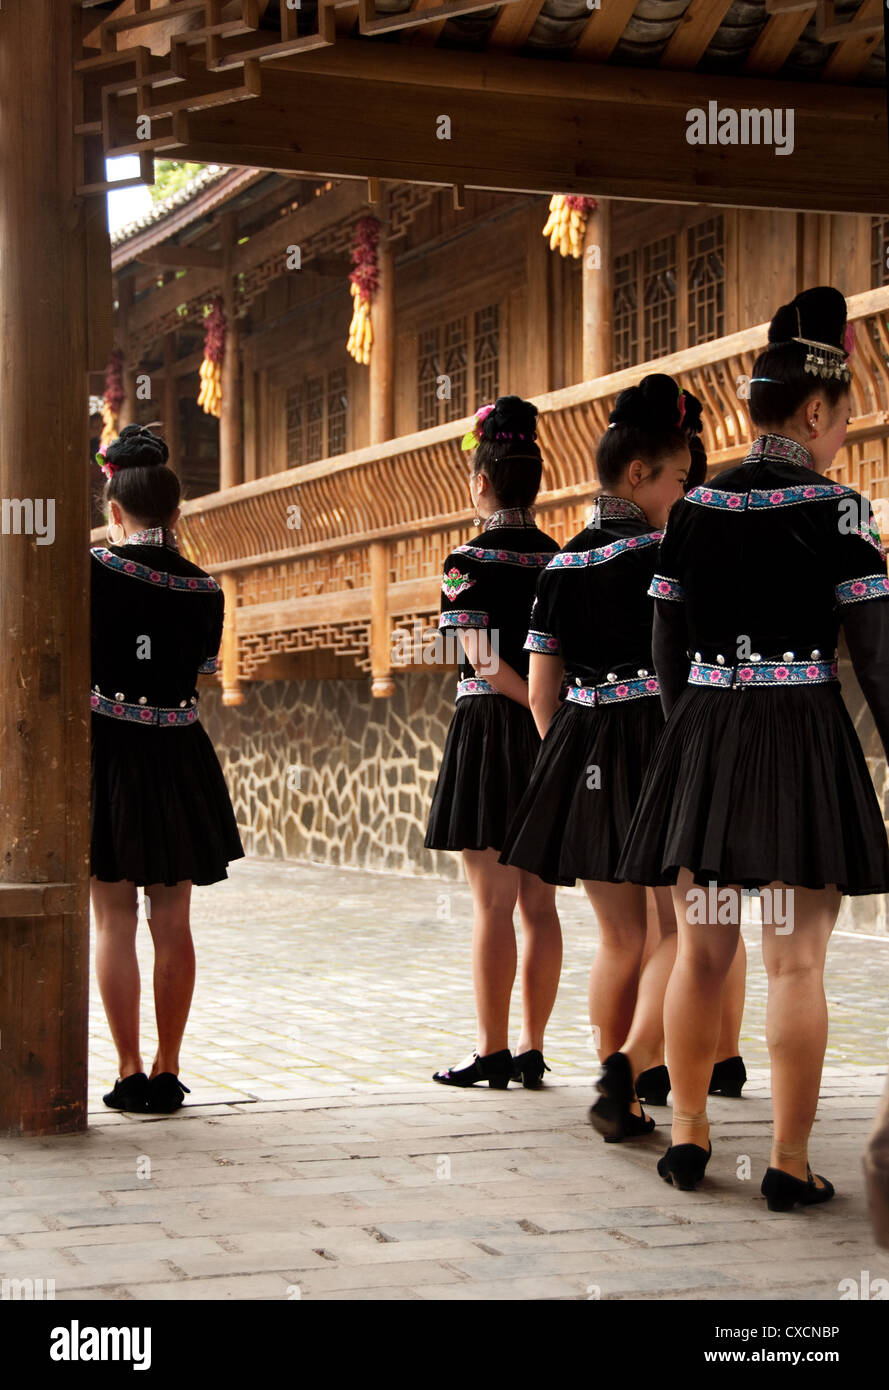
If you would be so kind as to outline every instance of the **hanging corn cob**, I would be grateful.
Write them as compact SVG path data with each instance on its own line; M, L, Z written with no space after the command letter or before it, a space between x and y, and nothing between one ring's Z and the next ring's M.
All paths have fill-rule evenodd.
M371 306L373 297L378 285L377 250L380 232L380 222L374 217L364 217L357 223L351 254L354 268L349 277L353 308L346 351L361 365L369 365L373 334L371 319Z
M549 216L541 234L550 238L550 250L559 249L562 256L581 257L588 216L598 205L595 198L582 195L565 195L553 194L549 206Z
M119 348L111 351L105 373L105 391L101 410L103 426L100 442L103 451L118 436L117 424L121 406L126 396L123 380L123 354Z
M222 364L224 357L226 330L226 320L221 296L215 296L211 306L205 309L205 331L204 354L200 369L201 387L197 402L205 412L218 418L221 414L222 388L221 384Z

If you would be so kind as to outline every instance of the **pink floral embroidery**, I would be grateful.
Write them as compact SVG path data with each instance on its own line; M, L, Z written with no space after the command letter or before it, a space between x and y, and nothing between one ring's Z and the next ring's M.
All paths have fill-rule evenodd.
M136 565L132 562L126 562L123 567L126 573L131 573L135 572Z
M701 500L706 503L711 501L713 495L711 491L707 490L701 493Z
M718 683L720 679L721 673L719 670L712 670L709 675L709 679L711 683Z
M736 509L742 505L742 497L738 494L732 494L728 500L727 506L732 509Z
M152 722L153 717L151 711L147 710L143 710L140 714L140 719L144 722Z
M775 669L774 674L775 680L782 681L788 678L789 673L786 667L780 666Z
M646 689L652 692L656 692L659 690L657 679L653 678L646 681Z
M856 581L851 587L852 593L858 595L862 594L866 592L866 586L860 581Z
M112 707L115 715L119 716L123 715L124 711L122 704L114 704Z
M156 571L152 571L150 575L150 579L154 582L160 582L162 577L160 573Z
M815 666L809 666L806 671L806 674L809 679L816 679L819 674L819 669Z
M774 504L780 504L784 499L784 493L780 491L775 491L770 496L770 501Z
M619 699L625 697L628 692L628 687L623 684L616 686L616 693Z
M753 672L751 668L746 667L739 669L738 674L739 679L746 682L751 680L753 676Z

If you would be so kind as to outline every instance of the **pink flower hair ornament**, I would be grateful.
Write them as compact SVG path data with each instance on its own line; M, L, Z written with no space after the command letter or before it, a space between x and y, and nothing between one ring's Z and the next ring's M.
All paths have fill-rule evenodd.
M112 441L107 441L98 451L95 456L95 461L100 467L107 478L110 479L114 473L120 466L113 463L106 462L105 456L109 446Z
M678 422L680 427L682 427L686 410L686 394L684 389L680 388L678 398L678 402L679 418Z
M481 441L481 427L484 421L494 408L493 403L482 407L477 411L470 428L463 437L461 441L461 450L467 450L477 448Z

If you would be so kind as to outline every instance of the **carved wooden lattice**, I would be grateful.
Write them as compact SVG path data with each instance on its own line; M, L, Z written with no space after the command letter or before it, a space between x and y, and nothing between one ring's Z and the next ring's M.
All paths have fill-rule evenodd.
M357 668L366 673L370 672L369 641L369 622L338 624L332 623L263 634L243 634L238 639L238 673L240 679L250 679L259 668L273 656L313 651L324 649L339 655L353 658Z

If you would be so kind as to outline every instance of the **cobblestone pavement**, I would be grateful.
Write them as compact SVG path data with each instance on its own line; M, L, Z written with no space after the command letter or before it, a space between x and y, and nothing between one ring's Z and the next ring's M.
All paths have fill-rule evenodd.
M182 1058L182 1079L191 1089L191 1104L225 1100L298 1098L327 1093L350 1083L417 1085L439 1067L460 1061L476 1043L470 968L472 906L468 885L356 871L251 860L233 863L228 882L194 890L192 920L198 960L196 994ZM885 1064L889 1021L889 941L835 934L829 949L826 987L831 1019L827 1063ZM557 892L565 944L563 978L547 1037L546 1055L553 1081L590 1079L596 1069L587 1017L587 978L597 939L593 912L581 888ZM748 1064L767 1066L764 1020L766 982L759 947L761 927L744 926L748 952L748 991L741 1050ZM118 1074L98 989L93 984L91 1018L91 1107L103 1109L101 1096ZM150 1065L155 1039L151 997L151 944L146 923L140 925L145 1062ZM517 1042L520 1014L517 989L514 993L512 1043Z
M839 1195L824 1208L769 1215L758 1188L768 1157L770 1109L762 1032L762 975L753 950L743 1048L751 1078L742 1100L711 1099L714 1155L698 1193L681 1193L659 1179L654 1163L669 1141L669 1109L652 1109L659 1129L633 1145L606 1146L585 1121L593 1063L586 1043L585 978L594 935L584 898L565 891L566 974L548 1045L552 1074L544 1091L455 1090L433 1085L428 1072L466 1052L473 1036L468 968L469 898L466 889L424 881L253 862L233 866L231 882L194 894L200 984L183 1067L191 1103L173 1117L126 1116L104 1110L98 1097L115 1072L98 1001L92 1024L93 1102L88 1133L54 1139L0 1140L0 1279L53 1279L56 1299L283 1300L294 1298L424 1300L502 1299L838 1300L842 1279L861 1287L889 1277L889 1251L876 1251L867 1218L861 1158L885 1076L886 944L840 937L833 943L828 990L834 1003L832 1041L812 1147L816 1169L834 1179Z

